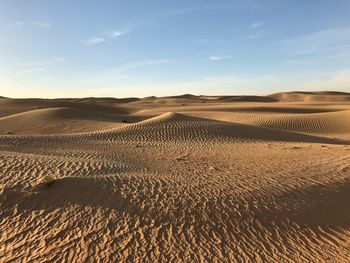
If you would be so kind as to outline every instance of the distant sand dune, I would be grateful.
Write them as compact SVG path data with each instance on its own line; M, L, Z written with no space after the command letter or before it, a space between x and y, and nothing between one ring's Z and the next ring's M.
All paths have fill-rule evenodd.
M0 97L0 107L3 109L0 113L0 117L8 116L14 114L38 109L55 108L71 108L96 112L102 113L117 114L129 114L128 110L123 108L118 105L111 104L105 103L83 103L70 99L57 99L53 100L43 99L7 99L9 98L1 99Z
M270 95L268 97L276 99L280 101L291 102L301 101L304 102L350 102L350 95L349 93L341 92L284 92L282 93L278 93Z

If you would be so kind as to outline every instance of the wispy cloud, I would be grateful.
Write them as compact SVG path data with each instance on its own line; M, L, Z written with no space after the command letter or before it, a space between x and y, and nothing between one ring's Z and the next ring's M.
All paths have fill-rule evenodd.
M125 35L130 32L130 29L126 30L116 30L112 31L110 35L108 36L111 38L117 38L122 36Z
M345 91L350 92L350 71L349 69L347 70L337 71L326 74L325 75L323 74L321 79L317 80L309 81L302 83L299 87L305 90L324 90Z
M219 4L218 4L214 1L209 2L206 4L202 2L199 2L199 4L195 6L191 6L180 9L176 9L170 10L170 14L177 15L181 15L195 12L206 11L226 11L230 9L236 9L234 10L245 9L255 9L258 7L256 1L246 0L236 0L234 1L225 1ZM191 3L190 0L189 3Z
M122 75L110 74L107 72L108 73L97 74L95 77L91 78L85 78L82 80L77 81L76 83L81 86L97 86L101 85L105 86L106 85L120 83L120 82L130 78L130 76L128 75Z
M41 22L37 21L33 23L35 26L43 28L49 28L53 25L51 23L47 22Z
M46 71L48 67L52 65L65 63L65 59L61 57L55 57L50 59L44 60L32 61L28 61L18 62L15 64L17 73L14 75L17 77L21 77L21 76L39 72Z
M253 40L259 38L263 36L265 32L264 25L265 23L262 21L257 21L259 22L254 22L250 24L250 28L249 30L250 32L245 38Z
M201 45L205 45L209 43L209 40L207 39L197 39L193 42L196 44Z
M105 41L105 39L100 37L90 37L90 38L82 40L80 41L83 43L89 45L95 45L101 43Z
M36 68L24 70L22 70L16 73L15 77L21 77L21 76L33 73L45 71L47 69L43 67L39 67L41 68Z
M337 52L348 52L350 45L350 27L335 27L337 28L332 28L315 32L305 35L289 39L282 41L282 45L283 45L292 50L295 56L296 55L316 54L317 53L328 52L332 53Z
M17 21L15 22L16 26L20 27L24 25L25 24L21 21Z
M190 8L185 8L181 9L173 10L170 11L171 14L178 15L185 14L197 11L203 10L206 8L202 7L188 7Z
M254 22L250 24L250 30L249 28L250 33L244 38L248 39L255 39L259 38L263 36L266 30L265 31L264 26L265 22L261 21L257 21L259 22Z
M247 39L251 39L251 40L260 38L261 37L264 35L264 31L257 31L259 32L252 33L246 36Z
M81 43L89 45L94 45L99 44L103 42L108 41L108 39L113 39L118 38L130 32L130 29L124 30L115 30L107 32L100 34L103 36L96 36L81 40Z
M258 22L254 22L251 24L251 28L255 29L260 28L264 25L264 22L262 21Z
M150 66L166 64L174 63L175 62L174 60L164 59L154 59L152 60L148 60L136 61L125 64L113 69L114 72L126 72L130 70L142 68Z
M208 58L212 61L216 61L225 60L231 59L237 57L234 55L213 55Z
M176 62L174 60L162 59L153 59L149 60L136 61L124 64L104 71L97 74L92 78L84 79L76 84L87 86L91 85L95 87L101 85L105 87L109 85L113 86L126 80L132 79L133 70L136 70L152 66L161 65L167 64Z
M45 66L55 64L60 64L65 62L65 59L61 57L56 57L54 58L45 60L35 61L31 61L19 62L15 64L16 66L25 67L43 66Z
M121 36L125 34L126 33L117 30L115 31L113 31L111 35L112 38L116 38Z
M247 84L249 85L253 83L270 83L275 82L281 80L281 76L277 75L258 75L260 76L254 75L244 75L246 76L240 75L228 75L226 76L221 76L206 78L204 80L205 82L213 84L242 84Z

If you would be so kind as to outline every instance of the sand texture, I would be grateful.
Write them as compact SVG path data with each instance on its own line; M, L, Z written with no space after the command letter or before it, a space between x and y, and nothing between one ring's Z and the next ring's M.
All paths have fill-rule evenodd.
M119 99L109 98L60 99L53 100L0 98L0 262L349 262L350 256L350 94L337 92L293 92L275 94L268 96L196 96L188 94L180 96ZM45 176L54 177L54 182L48 186L41 183Z

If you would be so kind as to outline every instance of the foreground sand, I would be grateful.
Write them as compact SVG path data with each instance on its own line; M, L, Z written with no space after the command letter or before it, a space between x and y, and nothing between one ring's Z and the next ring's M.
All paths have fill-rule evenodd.
M265 97L198 97L187 95L177 97L118 100L112 99L48 100L19 100L0 98L0 262L109 262L349 262L350 253L350 95L338 93L283 93ZM47 189L35 187L47 175L54 176L58 180Z

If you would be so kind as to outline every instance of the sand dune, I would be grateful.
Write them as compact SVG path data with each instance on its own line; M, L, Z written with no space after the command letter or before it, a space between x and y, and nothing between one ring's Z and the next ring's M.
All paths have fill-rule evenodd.
M83 103L70 99L57 99L53 100L43 99L10 99L6 98L4 99L0 99L0 106L2 110L0 113L0 117L8 116L13 114L26 112L31 110L51 108L71 108L96 112L102 113L119 114L126 114L130 113L127 110L120 106L106 103Z
M256 112L245 113L210 112L190 113L192 115L200 116L208 119L239 123L262 127L277 129L301 133L337 137L350 137L350 122L345 121L350 118L350 110L344 110L344 111L313 113L306 113L274 114L264 114Z
M27 135L34 134L59 134L83 132L96 131L116 127L124 124L122 120L129 119L127 116L114 115L97 113L92 111L87 111L70 108L50 108L48 109L39 109L16 114L0 118L0 134L23 134Z
M223 96L216 98L220 101L245 102L274 102L278 101L277 99L268 97L258 96Z
M276 99L280 101L293 102L301 101L304 102L349 102L350 100L350 95L349 93L341 92L331 92L327 91L329 92L286 92L273 94L268 96L268 97Z
M105 140L115 140L139 142L145 142L149 141L153 142L182 141L198 142L205 141L245 141L249 140L260 141L288 141L307 142L330 143L337 143L346 144L347 142L320 137L280 130L243 124L227 122L188 116L183 114L169 112L134 124L124 126L104 133L102 137Z
M0 262L284 262L348 262L350 255L350 212L349 208L350 172L350 106L347 93L322 92L314 93L286 93L263 97L257 96L198 96L187 94L181 96L120 99L107 98L59 99L52 100L0 98ZM46 186L41 183L45 175L54 178L52 185Z

